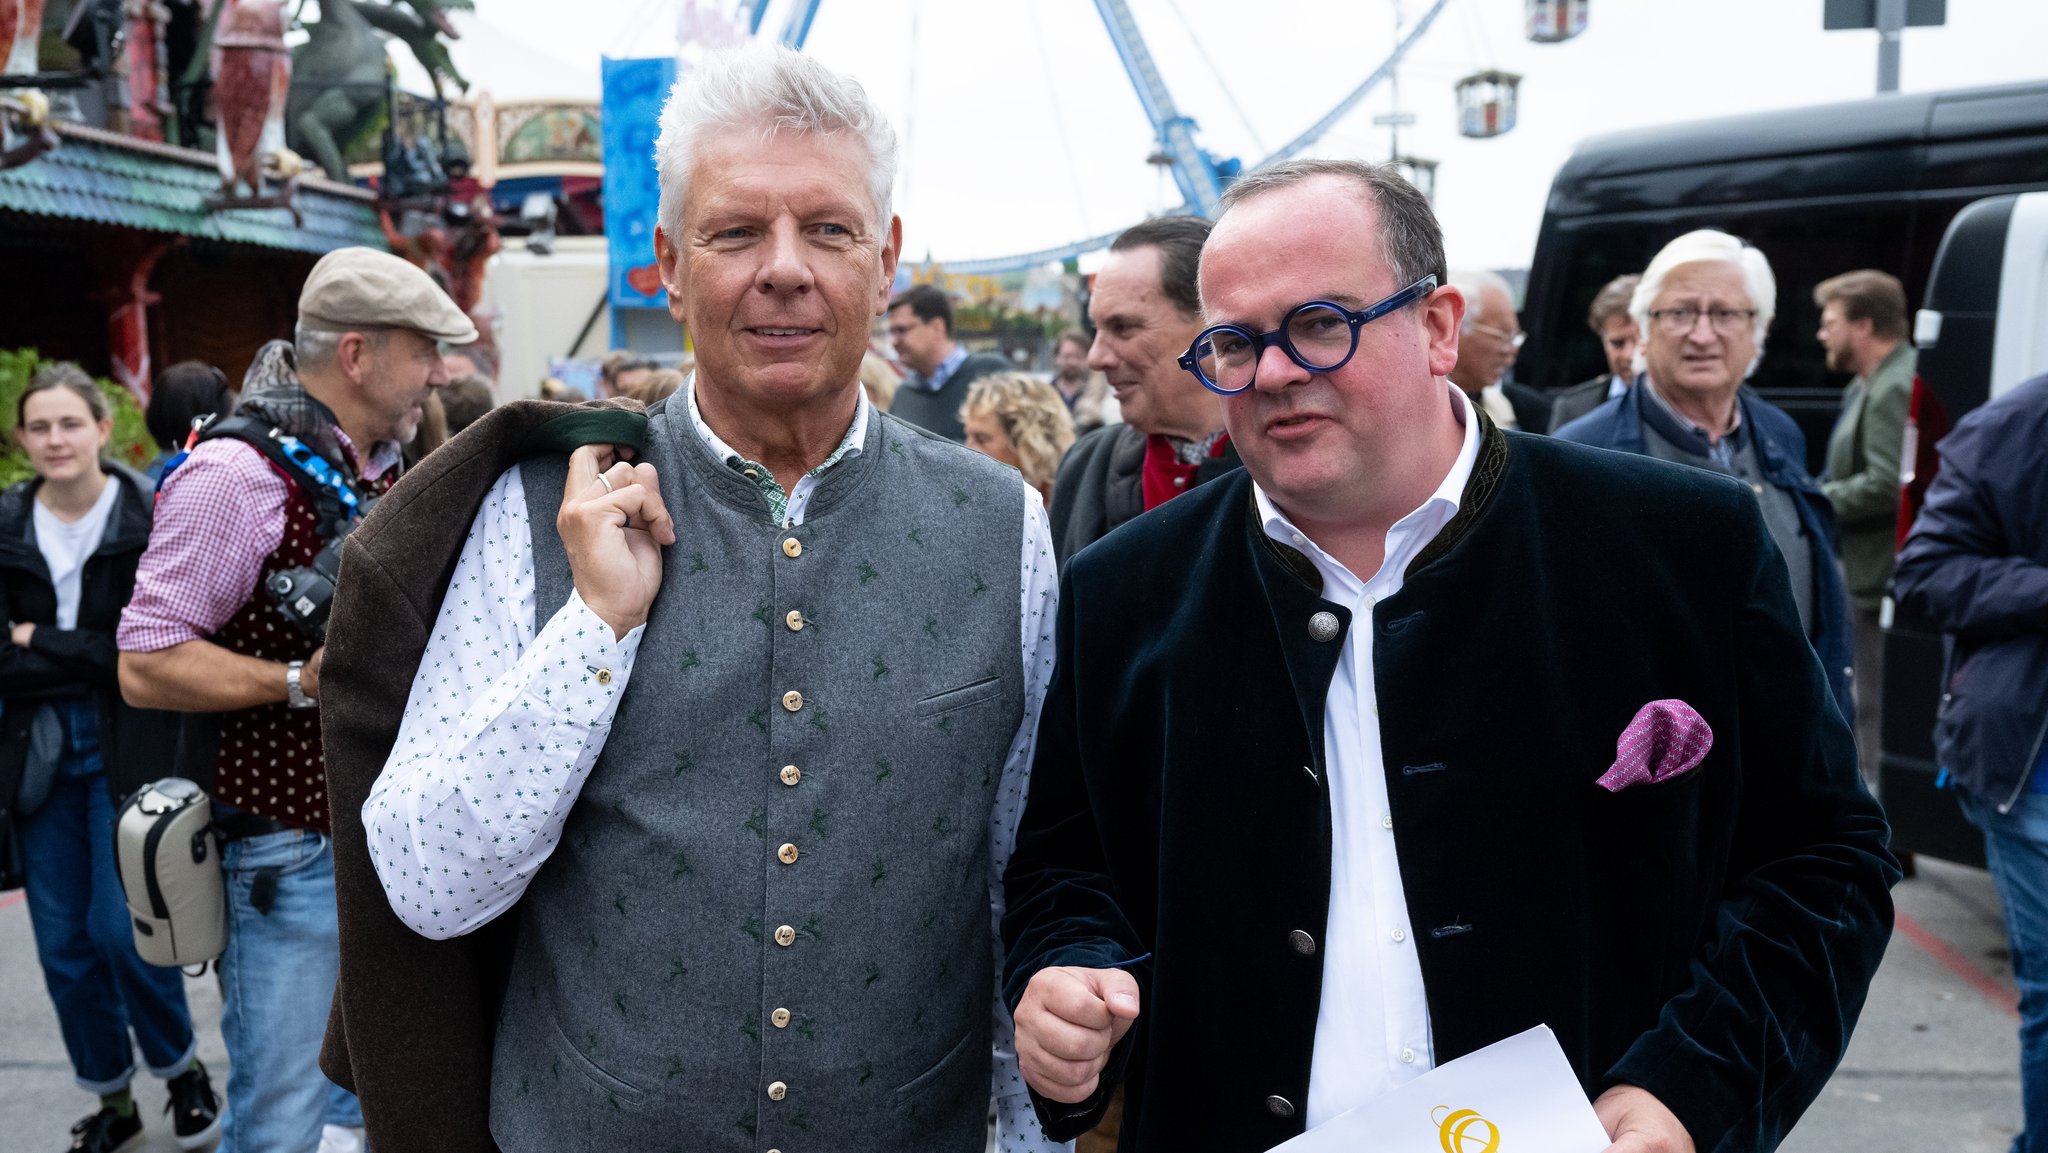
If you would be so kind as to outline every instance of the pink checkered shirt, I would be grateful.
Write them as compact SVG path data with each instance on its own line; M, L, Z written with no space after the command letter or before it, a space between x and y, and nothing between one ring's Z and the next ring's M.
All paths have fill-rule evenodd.
M225 438L203 442L168 476L159 494L149 543L138 564L134 595L122 614L116 642L122 651L151 652L215 634L254 595L264 561L282 542L290 492L287 480L252 446ZM372 449L364 477L374 480L398 465L401 451L395 442L378 442ZM355 451L347 437L336 430L344 454L353 464Z

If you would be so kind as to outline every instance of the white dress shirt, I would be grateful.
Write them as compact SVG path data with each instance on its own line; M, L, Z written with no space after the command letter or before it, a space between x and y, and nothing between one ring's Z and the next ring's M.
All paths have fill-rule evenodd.
M1425 990L1398 866L1376 702L1373 656L1375 606L1402 589L1405 569L1456 514L1479 452L1478 426L1464 392L1452 386L1448 397L1464 430L1463 445L1451 469L1428 500L1394 524L1387 534L1383 564L1369 579L1362 580L1293 525L1261 488L1253 488L1265 533L1308 557L1324 580L1323 597L1347 608L1354 616L1326 698L1324 745L1332 824L1330 897L1322 950L1323 976L1305 1119L1311 1129L1422 1074L1433 1067L1433 1047Z
M617 705L629 682L645 624L618 638L573 590L564 606L538 629L527 505L517 465L495 483L471 526L417 672L391 755L362 808L372 859L393 910L409 927L429 938L444 939L473 931L514 906L553 850L584 782L605 744ZM1023 520L1020 591L1024 716L1007 755L990 819L990 920L998 976L1001 972L1002 879L1025 802L1038 717L1053 667L1057 574L1042 498L1019 478ZM996 1048L994 1086L1005 1150L1021 1153L1070 1149L1043 1138L1015 1067L1010 1016L998 991L991 989ZM841 450L789 490L784 523L800 525L821 474L858 453L872 410L863 395ZM690 381L685 387L693 427L720 460L740 459L700 418Z

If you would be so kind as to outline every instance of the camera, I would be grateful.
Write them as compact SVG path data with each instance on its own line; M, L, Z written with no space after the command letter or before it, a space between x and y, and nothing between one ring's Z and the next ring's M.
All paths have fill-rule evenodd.
M266 588L285 617L302 633L316 642L324 643L328 619L338 580L343 542L355 522L350 520L316 555L310 565L281 570L267 579ZM366 513L374 501L365 501L362 510Z
M324 642L327 621L339 571L341 542L337 539L324 547L310 565L279 571L268 578L267 587L281 612L303 633L314 640Z

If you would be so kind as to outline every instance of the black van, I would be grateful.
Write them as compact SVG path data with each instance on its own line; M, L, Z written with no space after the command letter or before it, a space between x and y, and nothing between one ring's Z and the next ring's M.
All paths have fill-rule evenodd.
M1518 381L1552 390L1606 371L1599 345L1583 322L1593 296L1613 276L1640 271L1666 242L1693 228L1720 228L1752 242L1769 258L1778 282L1777 312L1754 385L1798 420L1807 435L1811 468L1818 470L1846 377L1826 373L1811 290L1822 279L1854 268L1877 268L1901 277L1910 302L1922 301L1937 248L1951 219L1966 205L1986 196L2048 188L2048 82L1879 98L1609 134L1583 143L1554 179L1529 278L1522 321L1529 336L1515 369Z

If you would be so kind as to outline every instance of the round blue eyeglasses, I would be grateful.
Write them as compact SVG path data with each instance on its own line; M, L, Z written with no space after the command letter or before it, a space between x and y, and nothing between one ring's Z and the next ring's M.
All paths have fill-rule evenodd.
M1216 325L1201 332L1177 363L1212 391L1226 396L1251 388L1265 348L1276 345L1296 364L1308 372L1327 373L1343 367L1356 352L1361 327L1432 293L1439 284L1434 274L1422 277L1380 301L1356 312L1332 301L1318 300L1301 304L1287 313L1278 329L1262 334L1237 324Z

